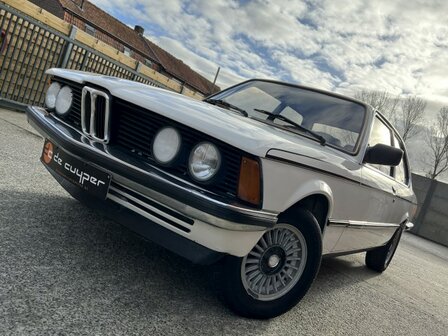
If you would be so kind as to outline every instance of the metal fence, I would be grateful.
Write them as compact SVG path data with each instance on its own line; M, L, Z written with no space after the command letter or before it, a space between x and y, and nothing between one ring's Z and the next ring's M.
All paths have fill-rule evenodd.
M120 63L101 53L74 40L76 30L73 26L70 36L65 35L4 4L0 3L0 31L2 35L0 49L0 98L7 101L12 101L25 104L42 105L44 100L44 94L48 81L45 71L50 68L56 67L93 72L136 81L146 84L167 89L167 87L125 65Z

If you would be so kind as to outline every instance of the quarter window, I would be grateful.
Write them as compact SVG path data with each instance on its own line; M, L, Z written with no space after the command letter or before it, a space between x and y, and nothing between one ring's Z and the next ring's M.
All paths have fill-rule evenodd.
M400 163L399 165L394 168L395 172L395 179L400 182L406 184L408 183L408 169L407 169L405 153L404 147L401 141L395 136L394 137L394 146L403 150L404 154L403 158Z
M384 144L389 146L393 146L391 142L392 136L390 129L379 119L375 118L373 126L371 135L369 141L369 146L372 147L378 144ZM390 166L380 165L375 164L375 165L372 164L375 168L379 170L388 175L391 175L392 170Z

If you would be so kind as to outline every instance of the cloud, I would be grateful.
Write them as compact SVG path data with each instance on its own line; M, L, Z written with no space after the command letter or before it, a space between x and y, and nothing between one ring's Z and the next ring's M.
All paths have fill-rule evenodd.
M223 69L217 83L224 87L233 84L243 78L256 77L267 77L306 84L346 93L362 88L390 91L397 94L414 94L428 98L448 96L448 28L445 24L445 14L448 10L448 2L435 0L431 1L357 1L343 2L326 0L318 1L258 0L254 1L194 0L190 1L172 0L155 1L139 0L92 0L98 5L128 24L140 24L146 27L147 33L162 46L208 78L213 78L218 65Z
M330 90L350 95L360 89L385 90L404 97L412 94L429 100L427 118L433 119L439 108L448 104L448 28L445 21L448 10L448 1L438 0L416 0L340 1L328 0L312 1L268 0L239 1L233 0L90 0L131 26L139 24L145 27L149 38L153 40L207 78L213 80L217 68L222 67L217 83L223 88L248 78L272 78Z

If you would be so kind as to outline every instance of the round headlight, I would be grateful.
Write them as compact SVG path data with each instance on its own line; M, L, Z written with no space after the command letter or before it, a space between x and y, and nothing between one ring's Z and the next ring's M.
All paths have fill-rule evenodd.
M45 104L48 108L52 109L55 108L56 103L56 99L59 92L61 88L61 86L59 83L55 82L53 82L48 89L46 93L45 100Z
M180 151L181 145L181 137L179 132L175 129L171 127L165 127L160 130L156 135L153 142L152 149L153 155L155 159L158 163L167 165L173 162L176 158Z
M207 142L202 142L204 143L200 143L194 147L190 155L189 162L189 171L192 177L197 181L204 182L209 180L216 175L220 167L221 163L221 156L219 151L217 147L211 143Z
M56 113L61 116L65 115L70 109L72 104L73 99L73 95L72 90L69 86L64 86L59 92L56 99L55 110L56 108Z

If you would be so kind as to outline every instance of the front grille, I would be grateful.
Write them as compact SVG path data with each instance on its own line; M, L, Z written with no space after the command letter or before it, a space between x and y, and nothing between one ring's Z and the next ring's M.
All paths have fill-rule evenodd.
M180 133L182 137L183 151L178 164L174 167L162 167L163 170L177 176L195 183L187 173L188 156L195 144L204 141L209 141L217 145L221 153L222 159L222 173L217 180L210 184L201 186L207 190L225 196L236 197L238 184L241 159L243 155L249 156L236 148L198 131L151 111L145 110L136 105L115 97L110 97L111 110L110 131L110 137L109 144L120 147L131 154L148 161L153 165L157 165L151 152L151 145L157 131L165 126L175 127ZM57 78L55 80L63 84L69 84L73 91L73 104L70 112L64 120L82 132L81 117L81 109L82 85ZM106 117L100 113L104 110L104 100L99 96L96 102L99 113L96 114L97 126L95 130L97 137L101 139L105 136L104 123L100 122ZM90 112L90 99L86 99L86 109Z
M187 165L188 155L196 143L203 141L209 141L217 145L221 152L222 158L222 165L223 176L212 185L205 185L204 188L220 194L235 196L237 192L240 166L243 153L237 149L225 143L219 141L203 133L188 127L156 113L145 110L138 106L122 100L115 98L113 103L112 114L114 119L112 128L113 132L112 136L114 143L155 164L151 151L151 145L155 135L159 129L168 125L176 128L181 133L184 154L177 166L172 168L163 168L167 171L183 178L190 179L187 173Z
M109 129L110 121L110 97L108 93L88 86L86 86L82 89L81 110L81 124L83 133L101 142L108 143L110 138L110 133Z

